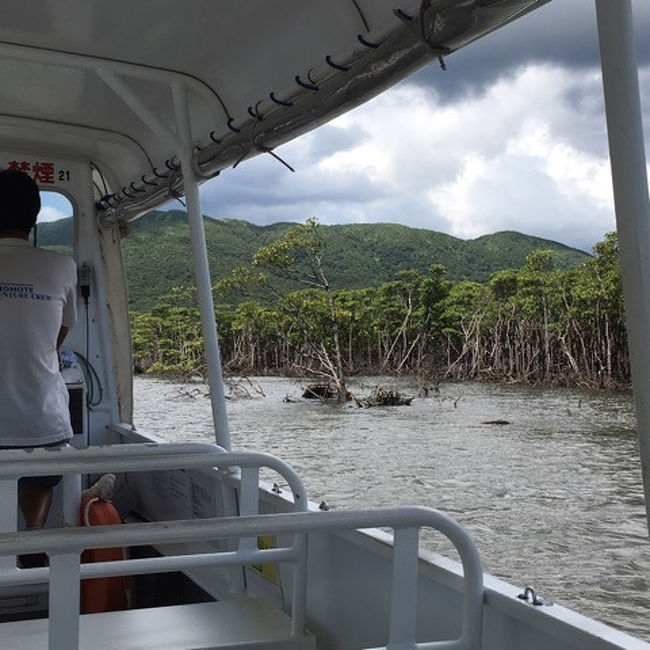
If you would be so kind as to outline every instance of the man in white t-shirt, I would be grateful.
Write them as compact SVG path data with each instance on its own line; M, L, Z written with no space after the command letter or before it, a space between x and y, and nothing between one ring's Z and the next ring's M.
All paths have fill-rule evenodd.
M26 174L15 170L0 170L0 448L28 448L63 445L72 435L68 406L68 393L59 369L58 351L69 329L76 321L76 265L70 257L31 246L27 240L40 210L40 196L35 181ZM53 486L57 484L61 477L52 476L19 479L18 501L28 528L39 528L44 525L51 503Z

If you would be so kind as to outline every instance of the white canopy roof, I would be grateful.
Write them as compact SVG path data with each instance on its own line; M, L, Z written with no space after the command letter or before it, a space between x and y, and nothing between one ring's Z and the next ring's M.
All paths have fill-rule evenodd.
M128 219L169 198L182 187L178 165L183 129L177 124L179 96L187 99L196 171L207 178L245 158L270 149L356 106L430 61L447 54L548 0L259 0L31 0L27 2L0 0L3 18L0 27L0 136L4 148L53 156L89 159L97 169L97 197L100 210Z

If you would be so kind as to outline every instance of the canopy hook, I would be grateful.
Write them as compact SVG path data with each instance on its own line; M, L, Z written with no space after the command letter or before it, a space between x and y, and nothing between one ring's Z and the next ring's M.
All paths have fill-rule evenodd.
M270 99L275 103L279 105L287 107L291 107L294 105L293 102L281 100L276 98L274 92L270 92L269 95Z
M333 68L340 71L344 71L345 72L349 70L350 68L346 66L338 64L332 61L332 59L330 55L326 55L325 59L328 65Z
M299 75L295 75L295 80L298 85L302 87L310 90L317 91L319 90L319 86L313 83L307 83L303 81Z
M371 49L376 49L380 46L379 45L378 43L374 43L367 40L360 34L358 34L357 37L358 41L363 45Z
M146 193L146 190L143 188L137 188L135 185L135 181L132 181L129 186L134 192L139 193Z
M406 13L406 12L399 8L398 8L394 10L394 14L403 21L405 22L409 22L413 21L414 17Z
M157 185L159 184L154 181L147 180L146 175L143 174L141 178L141 180L143 184L155 187L159 186Z
M248 107L248 112L250 116L259 121L263 121L263 116L259 111L259 107L262 102L261 100L255 104L254 108L251 106Z

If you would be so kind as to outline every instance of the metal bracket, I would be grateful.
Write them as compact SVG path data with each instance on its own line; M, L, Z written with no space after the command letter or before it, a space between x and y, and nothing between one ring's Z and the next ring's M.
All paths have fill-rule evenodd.
M517 598L525 601L535 606L549 606L553 604L552 602L544 600L538 596L535 590L532 586L527 586L522 593L518 594Z

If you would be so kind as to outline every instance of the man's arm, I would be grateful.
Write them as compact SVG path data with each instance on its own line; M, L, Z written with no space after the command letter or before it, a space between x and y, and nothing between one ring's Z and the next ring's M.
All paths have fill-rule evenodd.
M57 335L56 348L57 352L59 351L62 344L67 335L69 328L65 326L61 326L58 336Z

